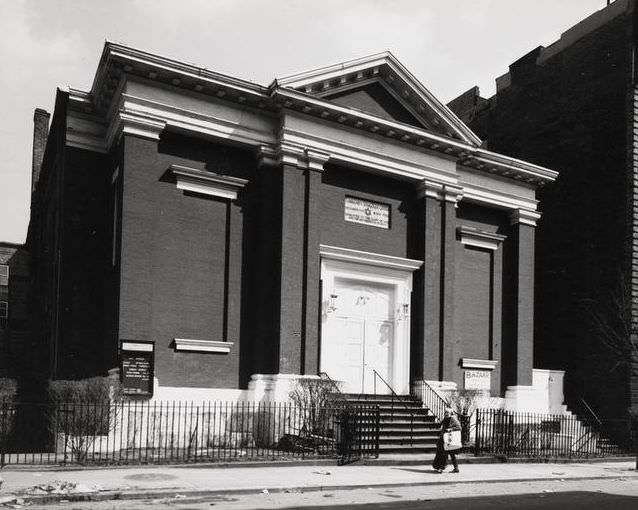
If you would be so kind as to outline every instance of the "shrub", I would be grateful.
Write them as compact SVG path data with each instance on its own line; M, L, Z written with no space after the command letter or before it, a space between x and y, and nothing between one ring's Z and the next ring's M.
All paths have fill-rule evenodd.
M322 379L299 379L294 388L290 391L289 397L298 408L302 422L302 432L321 435L332 434L330 419L331 413L328 408L333 398L336 390L334 382Z
M70 380L64 380L50 381L48 388L48 395L51 402L55 404L83 404L108 405L111 401L121 399L121 388L119 382L113 378L105 377L94 377L86 379L74 381Z
M0 378L0 402L6 401L9 402L14 401L17 393L17 384L16 380L8 378Z
M453 409L458 416L461 425L462 435L462 444L467 445L470 441L471 417L476 410L479 402L483 396L483 392L479 390L460 390L451 394L447 398L448 406Z
M78 463L84 463L87 459L88 455L98 436L108 434L115 428L117 421L118 405L113 403L121 398L121 389L118 381L108 377L96 377L75 381L65 380L49 381L48 396L52 403L49 421L52 433L64 435L65 452L68 448L75 459Z

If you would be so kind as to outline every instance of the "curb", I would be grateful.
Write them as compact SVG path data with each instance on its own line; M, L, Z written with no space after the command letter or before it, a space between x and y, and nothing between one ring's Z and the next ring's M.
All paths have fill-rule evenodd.
M212 489L198 490L177 490L111 491L92 493L37 495L32 496L16 494L15 497L23 500L25 504L51 504L65 502L92 502L122 500L163 499L167 498L174 499L182 495L184 500L188 498L237 495L258 494L265 490L269 493L295 493L367 489L383 489L403 487L411 487L478 484L518 483L561 480L566 481L602 480L611 479L628 478L627 474L610 476L589 476L556 478L538 477L507 479L479 480L456 480L450 479L431 482L404 482L373 484L359 484L308 486L269 488Z

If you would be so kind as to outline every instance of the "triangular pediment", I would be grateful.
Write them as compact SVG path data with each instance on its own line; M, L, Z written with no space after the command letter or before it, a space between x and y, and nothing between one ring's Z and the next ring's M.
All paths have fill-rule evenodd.
M389 120L400 122L414 126L415 127L426 128L430 127L424 123L415 112L411 112L403 103L392 94L382 82L373 82L354 88L340 91L324 96L324 98L335 104L346 107L351 108Z
M458 140L478 146L482 142L458 117L434 96L389 52L379 54L278 79L276 83L279 87L290 88L346 108L424 129L449 138Z

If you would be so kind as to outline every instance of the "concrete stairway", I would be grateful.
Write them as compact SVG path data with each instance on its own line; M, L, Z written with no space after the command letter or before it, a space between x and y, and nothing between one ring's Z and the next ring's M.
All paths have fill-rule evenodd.
M439 424L434 416L422 407L422 402L416 398L409 395L400 396L401 401L390 395L366 395L344 394L345 399L353 405L367 405L379 406L380 418L380 430L379 451L380 455L387 453L421 453L434 452L436 448L436 443L439 433Z

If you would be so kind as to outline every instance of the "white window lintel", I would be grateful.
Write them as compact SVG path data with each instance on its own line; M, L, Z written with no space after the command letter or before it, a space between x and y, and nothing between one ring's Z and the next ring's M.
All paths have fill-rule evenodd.
M235 344L232 342L216 341L212 340L194 339L174 338L175 350L178 351L186 351L209 352L228 354L231 348Z
M498 360L485 360L481 359L461 358L461 367L467 369L471 369L494 370L498 363Z
M238 191L246 185L248 181L240 178L224 175L174 164L168 168L173 174L176 180L177 188L182 190L225 199L236 200Z

